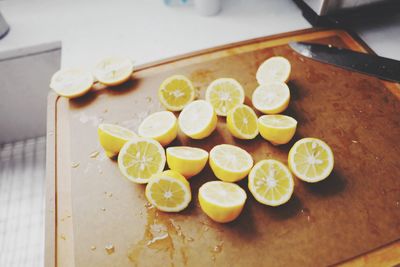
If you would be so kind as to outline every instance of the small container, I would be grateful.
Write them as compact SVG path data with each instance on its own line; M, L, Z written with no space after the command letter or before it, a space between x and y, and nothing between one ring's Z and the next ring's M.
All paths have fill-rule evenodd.
M212 16L218 14L221 10L221 0L196 0L194 1L195 7L196 9L199 14L203 16Z

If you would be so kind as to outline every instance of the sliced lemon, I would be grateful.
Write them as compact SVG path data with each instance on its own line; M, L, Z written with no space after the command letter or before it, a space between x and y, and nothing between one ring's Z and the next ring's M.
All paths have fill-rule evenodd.
M195 96L195 91L194 87L189 79L183 75L173 75L162 82L158 92L159 99L161 103L165 106L165 108L171 111L179 111L183 109L187 105L194 100Z
M161 173L153 175L149 180L146 186L145 194L148 201L158 209L162 211L169 212L177 212L181 211L187 207L191 200L191 193L190 186L187 180L179 173L172 170L168 170Z
M256 74L256 79L260 85L268 83L277 81L278 82L287 82L289 78L291 70L291 65L289 61L284 57L276 56L277 57L272 57L264 61L259 67Z
M90 72L80 69L73 68L69 69L65 69L57 71L51 78L50 87L53 90L59 95L69 98L73 98L81 96L88 92L91 88L94 81L93 77Z
M292 196L294 189L294 183L292 175L287 167L279 161L271 159L263 160L257 163L252 169L249 174L248 187L250 191L257 201L263 204L271 206L277 206L286 203Z
M180 146L176 147L170 147L166 149L167 162L170 169L174 170L185 176L187 178L189 178L196 175L202 171L206 164L208 159L208 152L203 149L185 146Z
M211 104L203 100L196 100L191 103L184 108L180 114L178 120L179 126L183 133L188 136L194 139L201 139L205 138L211 134L215 130L217 123L217 116Z
M199 189L198 197L201 209L213 220L220 223L225 223L230 222L236 219L240 214L244 206L247 196L245 191L239 186L235 184L226 182L218 181L211 181L202 185Z
M244 103L245 96L243 88L239 82L234 79L230 78L219 78L221 79L214 80L207 88L205 97L208 102L212 104L217 114L221 116L226 116L230 110L236 106Z
M178 128L177 120L175 116L172 112L168 111L159 111L161 112L156 112L150 115L146 118L143 121L140 125L138 129L138 134L143 137L151 138L157 140L163 146L165 146L172 142L177 136Z
M268 141L275 145L279 145L288 143L293 137L296 131L297 121L293 118L289 116L281 115L262 115L258 120L258 128L262 137Z
M152 139L144 138L136 138L127 142L122 148L118 156L118 166L123 175L131 181L139 184L147 183L152 175L162 172L165 166L166 159L164 150L160 143Z
M107 57L98 62L95 66L93 71L95 76L97 80L103 84L110 86L115 86L121 84L130 79L133 71L133 65L132 61L128 58L122 57Z
M117 125L104 123L98 126L98 133L99 141L105 151L106 155L111 158L117 155L125 143L130 140L137 138L137 135L132 131L126 128Z
M284 83L276 82L261 85L254 90L252 97L252 102L254 107L258 110L265 114L276 114L281 112L285 110L289 104L290 96L290 92L288 86Z
M253 160L250 154L246 151L236 146L225 144L221 144L223 145L218 145L212 148L210 152L210 159L209 157L210 166L217 178L224 181L231 182L235 182L245 178L250 171L253 165Z
M300 179L304 181L312 183L320 181L328 177L333 169L334 165L334 156L332 151L330 147L323 141L319 139L313 138L303 138L295 143L289 152L288 160L288 164L291 171Z
M227 125L228 129L234 137L241 139L254 139L258 135L257 116L252 108L242 104L235 107L228 113L227 120Z

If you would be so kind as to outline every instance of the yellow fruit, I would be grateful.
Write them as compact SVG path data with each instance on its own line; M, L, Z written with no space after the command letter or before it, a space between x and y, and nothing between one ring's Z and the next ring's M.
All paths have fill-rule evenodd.
M243 88L239 82L234 79L230 78L219 78L221 79L214 80L207 88L205 97L208 102L213 106L217 114L221 116L226 116L230 110L239 105L244 103L245 94Z
M148 201L158 209L162 211L169 212L179 212L187 207L191 200L191 193L190 186L187 180L182 175L175 171L168 170L161 173L153 175L146 186L145 194Z
M263 62L259 67L256 74L256 79L260 85L272 82L287 82L289 78L291 70L291 64L286 58L277 56L276 57L272 57Z
M168 111L159 111L161 112L156 112L150 115L146 118L143 121L140 125L138 129L138 134L143 137L151 138L159 142L163 146L165 146L172 142L177 136L178 128L177 120L175 116L172 112Z
M184 108L180 114L178 120L179 126L183 133L188 136L194 139L202 139L207 137L215 130L217 123L217 116L211 104L203 100L196 100L191 103Z
M133 65L132 61L128 58L122 57L107 57L98 62L95 66L93 71L95 76L97 80L103 84L110 86L115 86L123 83L131 78L133 70Z
M313 138L303 138L295 143L289 152L288 160L288 164L291 171L300 179L306 182L314 183L322 180L328 177L333 169L334 165L334 157L331 148L323 141L319 139Z
M294 188L294 183L292 175L287 167L279 161L270 159L266 160L263 160L257 163L252 169L249 174L248 187L250 191L257 201L263 204L271 206L277 206L286 203L292 196Z
M253 165L253 160L250 154L244 150L238 147L231 145L225 144L221 144L223 145L218 145L212 148L210 152L210 158L209 160L210 166L214 173L217 178L224 181L231 182L235 182L245 178L250 171Z
M56 92L59 95L69 98L73 98L81 96L88 92L91 88L94 81L93 77L90 72L81 69L77 69L71 68L73 69L68 69L60 70L52 76L50 84L50 88Z
M208 152L202 149L198 148L183 146L179 146L177 147L170 147L166 149L167 161L169 168L178 172L183 175L187 178L189 178L196 175L202 171L206 164L208 159Z
M156 140L145 138L136 138L127 142L122 148L118 156L118 165L120 170L124 176L133 182L142 184L147 183L154 174L160 173L164 169L166 160L165 156L165 152L162 146Z
M249 107L242 104L235 107L228 113L227 120L227 125L228 129L234 137L241 139L254 139L258 134L257 120L257 116L254 111L254 110Z
M132 131L123 127L116 125L103 123L98 126L98 133L99 141L105 151L107 156L111 158L117 155L125 143L130 140L137 138L137 135Z
M194 87L189 79L183 75L173 75L162 82L158 92L159 99L161 103L165 106L165 108L171 111L179 111L183 109L187 105L194 100L195 96L195 91Z
M254 107L258 110L265 114L276 114L281 112L285 110L289 104L290 96L290 92L288 87L285 83L277 82L265 84L258 86L253 93L252 98L252 102Z
M245 191L239 186L235 184L226 182L218 181L211 181L202 185L199 190L198 197L201 209L213 220L220 223L225 223L230 222L236 219L240 214L242 210L246 200L247 196Z
M275 145L279 145L288 143L292 138L296 132L297 122L294 118L288 116L282 115L262 115L258 120L258 128L262 137L268 141Z

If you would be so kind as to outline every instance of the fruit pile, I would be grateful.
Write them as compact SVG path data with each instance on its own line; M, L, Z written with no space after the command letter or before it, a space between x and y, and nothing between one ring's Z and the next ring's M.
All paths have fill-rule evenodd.
M289 168L279 161L272 159L261 160L253 166L253 158L248 152L239 147L227 144L216 145L208 152L203 149L185 146L167 147L177 136L179 129L187 136L193 139L205 139L215 130L217 123L217 116L226 116L227 129L237 139L254 139L259 133L265 139L275 145L286 144L294 137L298 121L288 116L278 114L287 108L290 98L290 91L286 83L289 77L291 69L289 61L282 57L273 57L266 60L259 68L256 75L259 86L253 91L252 100L253 107L265 115L257 118L256 112L250 107L244 104L245 95L241 83L231 78L221 78L214 81L207 88L204 100L195 100L195 90L190 80L182 75L175 75L166 79L161 85L158 92L159 100L168 111L155 112L143 120L138 129L138 135L132 131L116 125L102 124L98 127L99 141L110 158L118 155L118 166L124 176L133 182L146 185L145 195L149 202L161 211L170 212L178 212L186 208L192 199L189 178L200 173L208 162L212 171L220 181L205 182L199 189L198 196L201 209L213 220L223 223L232 221L241 213L247 197L246 193L236 182L248 177L248 188L256 200L264 205L277 206L286 203L292 196L294 189L293 173L300 179L307 182L318 182L328 177L333 168L334 160L332 151L326 143L316 138L304 138L296 142L290 150L288 158ZM178 118L170 111L180 111ZM166 162L170 170L164 171Z

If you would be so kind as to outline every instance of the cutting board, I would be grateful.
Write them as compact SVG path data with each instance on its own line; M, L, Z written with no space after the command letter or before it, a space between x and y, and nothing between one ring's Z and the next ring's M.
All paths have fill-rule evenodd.
M94 91L80 99L70 100L50 94L48 101L48 133L46 231L46 266L276 266L326 266L345 262L350 265L393 265L400 262L400 218L400 89L398 84L383 82L375 78L310 60L295 53L286 45L290 41L306 41L330 44L363 52L371 52L360 40L344 31L311 29L256 39L201 51L138 67L130 81L116 88L104 88L97 85ZM115 123L136 130L143 118L155 111L164 110L157 100L157 90L163 80L172 74L184 74L192 80L200 98L204 98L204 92L210 82L219 77L231 77L237 79L245 88L246 104L251 105L251 94L257 85L255 75L258 66L266 59L276 55L287 57L292 65L292 74L288 83L291 93L290 105L284 113L294 117L298 122L298 129L293 142L282 146L274 146L259 137L250 141L243 141L233 138L227 130L225 119L219 118L217 129L211 136L203 140L191 140L181 134L171 145L186 145L203 148L208 151L217 144L228 143L244 148L251 153L255 161L271 158L287 163L287 154L294 141L304 137L316 137L324 140L332 147L335 157L335 169L326 180L316 184L308 184L295 179L294 195L288 203L279 207L269 207L256 202L247 189L247 178L238 184L247 191L248 198L242 213L234 222L223 224L214 223L201 211L197 198L198 188L207 181L217 180L208 166L201 173L190 180L193 196L190 206L181 213L173 214L159 212L148 206L144 194L144 186L131 183L120 174L116 161L106 158L97 140L97 125L102 122ZM152 228L155 224L168 230L168 237L161 242L152 242Z

